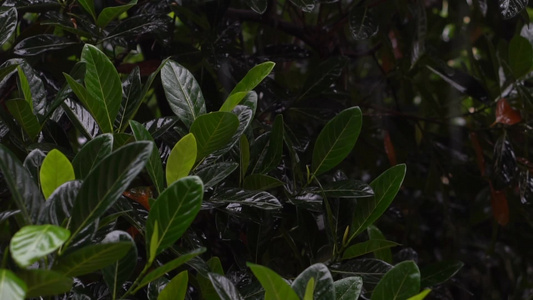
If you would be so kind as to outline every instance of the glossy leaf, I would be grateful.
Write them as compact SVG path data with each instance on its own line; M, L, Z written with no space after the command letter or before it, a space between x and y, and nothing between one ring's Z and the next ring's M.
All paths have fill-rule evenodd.
M340 265L338 269L342 274L346 275L357 276L361 277L366 290L372 290L373 288L380 280L392 267L391 265L387 263L380 260L374 259L356 259L345 262Z
M324 195L329 198L344 198L348 199L372 197L374 193L371 187L367 184L361 181L353 180L348 179L325 184L320 188L311 188L307 191Z
M515 178L517 174L517 164L514 150L512 145L506 135L504 134L495 143L493 152L492 173L491 177L493 186L495 190L502 190L508 187Z
M390 248L384 248L386 249L382 249L373 251L375 258L380 259L388 263L392 263L393 262L392 255ZM383 234L376 226L372 225L370 225L367 229L368 236L370 240L386 240L385 236Z
M304 271L299 274L292 284L292 288L300 298L303 298L306 293L306 289L309 281L314 279L315 284L314 289L314 296L317 299L335 299L335 289L332 276L327 267L327 266L321 263L317 263L308 267Z
M500 8L500 13L503 15L504 19L509 19L514 17L520 13L527 5L528 4L528 0L498 0L499 10Z
M215 273L209 273L208 276L212 284L221 300L241 300L243 299L237 288L235 286L228 278L222 275Z
M35 139L41 130L41 127L37 118L33 113L32 109L26 100L20 99L7 100L6 105L9 111L12 115L17 121L24 130L30 139L35 140Z
M456 260L449 261L443 261L431 264L426 266L421 269L421 287L431 287L445 282L454 276L464 266L463 262Z
M315 1L313 0L290 0L291 2L303 11L306 12L310 12L314 9L315 5Z
M20 66L17 66L18 82L19 87L22 91L24 98L33 113L33 102L31 89L27 78L24 72Z
M161 158L159 154L159 151L152 136L149 132L144 126L139 123L135 121L130 121L130 125L133 134L136 140L139 141L143 140L152 142L152 152L150 158L147 163L146 166L147 171L159 195L163 191L165 184L165 178L163 170Z
M37 219L41 203L44 201L41 193L36 183L32 178L29 172L23 166L13 153L3 145L0 145L0 170L3 174L3 177L11 193L11 198L12 200L20 210L21 217L25 224L32 224Z
M283 278L269 268L259 265L253 264L248 262L247 265L252 271L255 276L259 281L263 287L265 291L265 300L296 300L300 299L296 293Z
M53 269L62 273L68 276L76 277L94 272L112 264L126 255L131 247L131 242L119 242L94 244L83 247L59 258Z
M28 288L26 293L26 297L37 298L41 297L59 295L68 292L71 288L73 284L73 279L61 273L50 270L42 269L33 269L29 270L25 270L16 274L27 284Z
M134 271L137 265L137 256L138 258L137 248L133 239L128 233L117 230L108 233L102 243L128 242L130 245L129 251L120 259L102 269L102 274L104 279L108 286L113 299L120 296L122 284L130 278Z
M234 88L222 106L220 111L231 112L245 97L245 96L264 80L264 78L268 76L274 67L275 63L269 61L257 65L250 69L244 77Z
M511 107L508 102L505 98L500 98L497 103L495 115L496 115L495 123L499 123L507 125L513 125L522 121L522 119L519 111L516 110ZM532 55L533 57L533 52Z
M51 194L61 185L68 181L74 180L75 178L74 170L71 163L66 156L57 149L52 149L47 155L44 160L40 169L40 177L41 187L45 198L48 199Z
M60 105L65 111L69 118L73 123L76 128L87 138L91 139L97 135L99 131L99 127L93 117L88 110L78 103L68 98Z
M367 6L363 7L365 8L357 7L355 11L350 14L349 25L351 34L355 40L365 40L370 38L374 36L378 31L379 27L373 18Z
M13 258L20 267L27 267L46 255L51 253L58 249L70 236L70 232L63 228L53 225L36 225L24 226L14 234L10 242L10 252Z
M197 156L196 160L198 161L217 150L222 148L229 142L239 126L239 120L234 114L226 112L216 112L207 114L197 117L193 124L191 125L190 132L193 133L197 143Z
M216 185L225 179L238 168L238 164L234 162L221 162L219 163L211 164L202 168L198 170L195 174L201 178L204 183L204 189L208 189Z
M75 180L77 181L69 181L58 187L41 207L38 222L40 224L44 224L63 225L64 220L70 217L71 211L75 200L81 187L81 181Z
M392 202L399 190L405 177L406 167L404 164L400 164L389 169L380 175L380 176L370 183L370 185L374 191L374 198L363 198L358 201L351 229L351 235L349 240L351 240L365 230L368 226L373 224L386 210Z
M137 4L137 0L131 0L128 4L119 6L113 6L104 8L99 15L96 21L97 25L102 28L106 27L109 23L120 15L125 12L132 7Z
M166 178L167 186L178 180L184 177L188 176L196 160L197 154L197 145L195 137L191 132L180 139L175 145L171 151L166 164Z
M15 32L17 25L17 17L18 17L16 8L13 7L9 9L0 13L0 45L2 45L6 43L14 32Z
M24 160L23 165L29 172L32 177L36 183L38 183L39 177L39 170L46 155L42 151L38 149L34 149L28 154Z
M74 237L84 228L93 222L110 208L125 190L129 184L143 168L148 159L152 149L152 145L147 142L135 142L122 147L106 157L88 174L81 187L72 210L72 215L70 227Z
M533 47L527 39L519 35L515 35L511 40L509 44L509 55L508 59L509 61L509 65L515 77L519 78L527 74L530 70L533 65Z
M114 121L118 113L120 107L122 96L122 89L119 76L114 66L104 53L94 46L86 44L83 49L81 57L81 61L86 62L86 72L84 81L88 97L84 103L99 125L101 130L106 133L113 131L113 127ZM69 85L73 81L69 81Z
M358 300L362 290L363 284L362 278L355 276L350 277L344 278L334 282L335 293L336 295L335 300Z
M83 8L96 20L96 16L94 4L94 0L79 0L76 2L80 3Z
M189 128L199 116L206 113L205 101L200 88L193 75L184 67L173 61L167 61L161 71L161 78L166 97L172 110L182 121Z
M231 188L226 190L220 191L212 196L210 199L211 202L218 203L229 203L233 205L242 205L254 207L267 210L274 209L278 209L282 208L282 205L278 199L271 194L265 192L249 191Z
M26 283L19 278L13 273L9 270L5 269L0 269L0 299L20 300L25 299L26 295L27 287Z
M430 289L426 289L424 290L418 294L407 299L408 300L421 300L425 299L425 298L431 291Z
M173 183L165 190L161 194L155 202L150 211L146 224L146 243L150 243L155 224L157 221L159 229L159 234L157 242L157 249L156 254L158 254L173 244L180 238L190 225L195 218L200 209L203 198L204 189L203 184L199 177L195 176L189 176L181 179Z
M66 38L51 34L42 34L38 35L35 35L27 38L18 43L14 48L14 53L18 55L25 56L32 56L40 54L48 51L62 49L74 45L78 44L78 42L67 39Z
M188 287L188 271L183 271L175 276L165 287L160 293L157 299L160 300L181 300L185 299L186 294Z
M371 299L374 300L385 300L406 299L420 292L420 273L416 264L412 261L405 261L398 264L385 274L373 291Z
M400 244L391 241L385 240L376 239L372 239L367 241L355 244L349 247L345 250L343 255L343 259L349 259L361 256L370 253L397 246Z
M240 137L245 133L251 123L253 119L253 113L252 109L246 106L242 105L237 105L232 112L237 115L239 122L238 128L233 135L228 143L223 147L211 154L216 157L223 155L229 151L240 141Z
M487 90L479 80L473 77L469 74L458 69L452 68L446 65L443 62L437 66L426 65L426 67L439 76L445 81L451 85L460 92L469 95L478 100L484 103L488 103L490 98L489 94Z
M362 113L358 107L353 107L343 111L327 123L318 136L313 152L312 165L313 173L317 176L331 169L340 163L350 153L354 146L361 130L362 122Z
M255 190L264 191L278 187L283 186L283 182L274 177L269 176L264 174L253 174L247 177L246 177L243 183L243 188L249 190Z
M278 166L281 160L283 152L283 145L284 125L283 118L281 114L276 116L272 129L269 140L265 155L260 163L260 168L254 171L258 173L267 173Z
M95 168L97 164L101 162L103 158L110 154L112 152L113 140L113 135L109 134L103 134L96 137L84 145L81 150L77 153L72 162L73 167L75 172L76 178L81 179L85 179L90 172Z

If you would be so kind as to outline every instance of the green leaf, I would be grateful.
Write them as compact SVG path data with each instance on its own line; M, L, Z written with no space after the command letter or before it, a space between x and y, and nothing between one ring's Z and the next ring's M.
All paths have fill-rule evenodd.
M316 299L335 299L335 291L333 283L333 279L326 265L318 263L310 266L301 273L297 277L292 284L292 287L296 293L300 298L304 298L306 291L309 280L315 279L314 294Z
M358 107L352 107L341 112L335 117L327 123L320 133L316 141L313 152L312 163L313 175L317 176L335 167L350 153L354 146L361 130L362 122L362 113Z
M241 137L249 127L253 119L253 113L252 109L243 105L239 105L231 112L237 115L239 121L239 125L237 129L233 135L230 140L225 146L218 150L213 153L215 157L223 155L229 151L239 142Z
M253 264L248 262L247 265L252 271L259 281L263 287L265 291L265 300L298 300L300 299L296 293L286 281L275 272L268 268L260 265Z
M32 109L29 104L25 100L21 99L14 99L6 101L6 105L9 111L12 115L17 121L24 130L30 139L35 140L35 139L41 130L41 127L37 118L33 113Z
M66 38L51 34L39 34L27 38L19 42L13 49L15 54L22 56L32 56L40 54L48 51L62 49L74 45L78 44L78 42L70 40Z
M41 207L38 222L40 224L44 224L63 225L64 220L69 217L75 200L81 187L81 181L76 180L74 181L69 181L59 187L53 192L45 203Z
M17 11L15 7L9 9L0 13L0 45L4 45L15 31L17 27Z
M218 163L210 164L198 170L195 175L200 177L204 183L204 189L208 189L215 186L217 184L222 181L230 175L234 170L238 168L238 164L234 162L222 162Z
M392 263L393 259L392 258L392 254L390 248L385 248L387 249L383 249L374 251L374 254L375 258L382 260L388 263ZM376 226L372 225L371 225L367 227L367 232L370 240L386 240L385 236L382 233Z
M99 270L116 262L127 254L131 247L131 242L124 242L119 242L95 244L89 245L74 251L66 255L61 257L57 260L57 264L52 268L55 270L61 272L68 276L76 277L82 275L88 274Z
M346 66L348 60L340 56L335 56L323 61L314 68L312 70L306 80L299 99L303 99L321 94L325 91L331 90L331 86L341 75L343 70Z
M83 8L92 16L94 20L96 20L96 16L94 4L94 0L79 0L76 2L80 3Z
M456 260L449 261L444 261L432 264L424 267L421 271L421 287L429 287L437 285L445 282L455 275L463 266L463 262Z
M122 84L123 94L121 105L116 119L115 120L115 126L119 132L123 132L129 121L136 111L138 106L142 100L142 85L140 71L140 69L137 65L130 73L127 78L123 80Z
M195 257L205 252L206 248L199 248L192 251L182 255L179 257L161 266L147 274L141 281L138 286L134 291L134 293L149 283L155 280L177 268L186 263Z
M368 6L363 7L365 8L359 7L355 8L355 10L350 13L349 19L349 23L350 31L352 35L355 40L365 40L370 38L377 34L379 27L370 13Z
M533 64L533 48L529 41L526 38L519 35L515 35L511 40L509 44L509 49L508 51L509 55L508 59L509 65L516 79L526 75L530 71Z
M363 281L361 277L355 276L344 278L334 282L335 291L336 295L335 300L357 300L361 293L363 285Z
M423 300L431 291L431 289L426 289L424 290L418 294L407 299L408 300Z
M290 2L291 2L303 11L306 12L310 12L314 9L315 5L315 1L313 0L290 0Z
M166 179L167 185L169 185L181 178L188 176L196 160L197 150L197 145L195 137L191 132L180 139L175 145L171 151L166 164Z
M158 253L157 254L159 239L159 225L157 221L157 219L154 223L154 224L150 240L148 258L148 263L151 264L155 259Z
M113 135L109 134L103 134L98 136L84 145L74 158L72 163L75 173L77 179L85 179L90 172L95 168L97 164L101 162L103 158L107 156L112 152L113 140Z
M53 149L48 153L43 162L40 169L40 177L41 187L45 198L48 199L49 197L59 186L68 181L74 180L75 178L74 170L71 163L66 156L57 149Z
M307 284L303 298L303 300L313 300L314 298L315 279L313 278L311 278ZM330 299L335 299L333 298L332 298Z
M62 104L61 102L61 106L77 130L87 138L91 139L96 136L100 132L99 127L90 112L84 108L81 104L67 97Z
M249 190L256 190L263 191L271 189L278 187L283 186L283 182L273 177L263 174L253 174L247 177L246 177L243 183L243 188Z
M198 161L217 150L222 148L229 142L239 126L239 120L234 114L226 112L214 112L197 117L196 119L190 128L190 132L194 134L197 144L197 161Z
M372 239L367 241L355 244L346 249L344 252L342 259L349 259L361 256L370 253L397 246L400 244L386 240Z
M509 19L514 17L520 13L527 5L528 4L528 0L498 0L498 4L500 9L500 13L503 15L504 19Z
M86 44L83 49L81 57L81 61L86 62L86 72L84 80L87 93L90 96L85 104L99 125L101 130L105 133L112 132L114 121L118 113L121 104L122 94L122 88L120 79L117 71L112 63L105 54L93 45Z
M72 216L70 226L73 238L84 228L93 222L109 209L126 189L130 183L143 168L148 159L152 149L152 144L148 142L134 142L120 148L116 151L106 157L92 170L84 181L81 187L72 210Z
M188 128L192 125L196 118L206 113L205 101L202 94L200 87L192 74L184 67L173 61L169 60L163 67L161 71L161 78L166 97L172 110L182 121Z
M9 270L4 269L0 269L0 299L19 300L24 299L26 295L27 287L24 281L19 278L13 273Z
M247 72L243 79L236 85L222 106L220 111L230 112L244 99L246 95L262 82L264 78L270 74L275 65L275 63L268 61L255 66Z
M70 237L70 232L66 229L53 225L46 224L48 225L36 225L24 226L14 234L10 242L10 250L12 257L19 266L24 267L29 266L41 258L53 252L61 246Z
M240 156L239 155L240 163L240 178L244 178L248 169L250 162L250 149L248 140L244 134L240 138L239 144Z
M267 5L267 1L265 0L251 0L246 2L249 7L255 12L261 14L262 14L266 11Z
M374 259L357 259L344 262L333 272L339 272L345 276L349 275L361 277L364 284L365 290L372 290L379 281L392 267L391 265L387 263L380 260Z
M159 151L152 136L149 132L144 126L137 122L132 120L129 124L132 130L133 135L137 141L145 140L146 141L151 141L153 146L151 155L149 160L146 166L147 171L159 195L162 192L165 186L165 178L163 170L161 158L159 154Z
M31 298L35 298L58 295L68 292L71 288L73 284L73 279L61 273L44 269L32 269L22 271L16 274L27 284L28 288L26 293L26 297Z
M260 164L260 168L257 170L254 169L254 172L261 173L267 173L278 166L281 160L283 151L283 144L284 126L283 117L281 114L276 116L271 132L270 137L265 156L263 158Z
M36 183L38 183L39 177L39 170L46 155L42 151L38 149L34 149L28 154L24 160L23 165L23 167L27 169L32 177Z
M188 271L183 271L175 276L165 287L160 293L157 299L160 300L180 300L185 299L186 294L188 287Z
M405 261L398 264L388 271L379 282L373 291L371 299L374 300L395 300L406 299L418 293L420 289L420 273L416 264L412 261Z
M38 217L40 206L44 201L41 193L36 183L32 178L29 172L23 166L13 153L3 145L0 144L0 170L3 174L4 179L11 193L11 198L12 200L20 211L24 224L32 224Z
M208 273L208 277L221 300L242 300L243 298L233 283L226 277L222 275L215 273Z
M202 182L198 176L189 176L181 179L175 182L162 192L150 210L146 224L146 243L150 244L156 221L159 226L159 231L156 254L158 254L176 242L188 228L196 216L200 209L203 198L204 187Z
M137 247L132 237L128 233L119 230L115 230L106 235L106 236L102 243L128 242L131 246L128 252L120 259L102 269L102 274L105 281L106 282L113 299L119 296L122 290L122 284L128 280L134 272L137 265Z
M100 28L104 28L105 27L113 20L132 7L137 4L137 0L133 0L129 3L125 5L108 7L104 8L97 18L96 23Z
M24 96L24 99L28 104L32 112L33 112L33 103L31 89L28 80L21 67L17 66L18 73L18 77L19 81L18 80L19 87L22 91Z
M374 198L363 198L358 201L351 229L352 233L348 241L350 241L375 222L386 210L390 205L398 192L401 186L405 176L406 168L405 164L400 164L389 169L380 175L380 176L370 183L370 185L374 191Z
M344 198L348 199L361 198L372 197L374 193L371 187L367 184L363 182L355 180L348 179L324 184L321 188L314 187L307 189L308 192L317 193L324 195L329 198Z
M217 203L229 203L233 205L242 205L254 207L266 210L275 209L280 209L283 207L279 200L271 194L266 192L249 191L232 188L228 188L230 189L220 190L210 198L210 202Z

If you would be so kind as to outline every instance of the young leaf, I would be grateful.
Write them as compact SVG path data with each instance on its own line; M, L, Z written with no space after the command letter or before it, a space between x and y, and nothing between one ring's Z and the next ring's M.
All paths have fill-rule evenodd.
M437 285L447 281L457 273L463 266L463 262L456 260L450 261L444 261L432 264L422 268L421 273L421 287L429 287Z
M24 130L28 136L31 140L35 140L35 139L41 130L41 127L37 118L33 113L32 109L26 101L22 99L14 99L6 101L6 105L9 111L12 115L17 121Z
M121 295L120 294L122 284L130 278L136 268L137 262L137 247L132 237L128 233L119 230L115 230L106 235L102 243L126 242L130 243L131 247L125 256L116 261L112 264L102 269L102 274L105 281L106 282L113 299Z
M176 242L188 228L196 216L200 209L203 198L203 193L204 189L203 184L199 177L195 176L190 176L181 179L173 183L164 191L161 194L155 202L149 213L146 225L146 243L150 244L156 221L159 226L159 234L157 242L157 249L156 254L158 254Z
M152 144L148 142L134 142L121 148L104 158L91 172L84 181L81 187L72 210L72 216L70 226L73 238L84 228L89 225L109 209L126 189L129 184L144 167L152 150Z
M24 160L23 165L23 167L27 169L32 177L36 183L38 183L39 177L39 170L46 155L42 151L38 149L34 149L28 154Z
M33 103L31 89L28 80L21 67L17 66L19 83L19 87L22 91L24 98L24 99L28 104L32 112L33 112Z
M17 11L15 7L11 7L11 8L7 10L0 13L0 45L4 45L9 39L17 27Z
M362 278L357 276L350 277L344 278L334 282L335 292L336 295L335 300L355 300L359 299L359 294L360 296L362 290L363 284Z
M226 112L214 112L197 117L196 119L190 128L190 132L193 133L197 143L197 156L196 160L198 161L210 154L226 145L231 139L233 135L236 131L239 125L239 120L234 114Z
M318 299L335 299L335 291L333 283L333 279L331 274L327 267L321 263L316 264L312 265L299 274L292 284L292 287L296 293L300 298L304 298L309 281L313 279L315 280L314 289L314 296Z
M72 163L75 173L77 179L85 179L90 172L95 168L97 164L101 162L103 158L110 154L112 152L113 142L113 135L109 134L102 134L93 139L84 145L74 158Z
M361 256L370 253L393 247L400 245L392 241L384 240L372 239L367 241L355 244L351 246L344 251L342 259L349 259Z
M244 99L248 92L252 91L264 78L270 74L276 63L270 62L265 62L255 66L247 72L243 79L236 85L222 106L220 111L230 112Z
M113 20L132 7L137 4L137 0L133 0L129 3L125 5L108 7L104 8L97 18L96 23L100 28L104 28L105 27Z
M222 275L215 273L208 273L208 277L221 300L241 300L243 299L237 288L235 286L228 278Z
M25 299L26 295L27 287L26 283L19 278L13 273L9 270L5 269L0 269L0 299L21 300Z
M179 140L172 149L167 161L166 166L166 178L167 186L178 180L188 175L195 163L197 154L197 145L195 137L191 132Z
M44 256L58 249L70 236L70 232L66 229L56 226L47 224L49 225L36 225L24 226L14 234L10 242L10 250L12 257L19 266L24 267L29 266Z
M306 286L305 293L302 299L305 300L313 300L314 298L315 280L314 278L311 278L308 282ZM331 299L333 299L332 297Z
M45 198L48 199L49 197L59 186L68 181L74 180L75 178L74 170L71 163L66 156L57 149L53 149L48 153L43 162L40 171L40 177L41 187Z
M340 163L350 153L354 146L361 130L362 122L362 115L361 111L357 106L343 111L327 123L320 133L316 141L313 152L312 163L313 174L317 176L331 169Z
M404 164L400 164L389 169L380 175L380 176L370 183L370 185L374 191L374 198L363 198L358 201L358 205L351 228L352 233L349 239L350 242L354 237L358 235L377 220L387 209L396 195L400 188L406 173L406 167Z
M131 129L134 136L137 141L145 140L146 141L151 141L153 146L152 152L149 160L146 166L147 171L159 195L162 192L165 186L164 182L165 178L163 170L161 158L159 154L159 151L152 136L149 132L144 126L137 122L132 120L130 124Z
M205 101L200 88L193 75L184 67L173 61L170 60L166 62L161 71L161 78L166 97L172 110L182 121L187 127L190 127L197 117L206 113Z
M372 294L371 300L395 300L406 299L418 293L420 289L420 273L416 264L412 261L403 261L395 266L384 275L375 288Z
M431 291L431 289L426 289L424 290L418 294L407 299L408 300L421 300L425 299L425 298Z
M298 300L300 299L296 293L286 281L276 273L270 269L266 267L259 265L253 264L248 262L247 265L252 271L259 281L263 287L265 291L265 299L274 300Z
M160 300L181 300L185 299L186 294L188 287L188 272L185 270L180 273L173 278L165 287L160 293L157 299Z
M26 293L26 297L31 298L37 298L62 294L68 292L71 288L73 284L73 279L61 273L50 270L42 269L33 269L29 270L26 270L16 273L27 285L28 289Z

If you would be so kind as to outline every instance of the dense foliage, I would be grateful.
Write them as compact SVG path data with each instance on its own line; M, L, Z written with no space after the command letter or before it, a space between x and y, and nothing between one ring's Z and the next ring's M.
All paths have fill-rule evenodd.
M4 0L0 7L0 204L1 298L47 297L85 299L397 299L527 299L533 297L532 229L533 167L529 138L533 106L531 71L533 64L533 31L529 26L530 10L524 0L419 1L215 0L116 1L108 0Z

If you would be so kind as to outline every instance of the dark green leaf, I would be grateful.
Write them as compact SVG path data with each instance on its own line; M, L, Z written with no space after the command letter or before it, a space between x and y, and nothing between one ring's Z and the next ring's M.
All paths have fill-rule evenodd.
M213 187L220 182L230 175L237 167L238 169L239 164L232 162L219 162L221 163L210 164L198 170L195 174L201 178L204 183L204 188L207 189Z
M237 189L227 189L222 191L219 191L210 198L210 202L221 203L230 203L230 207L229 205L228 208L238 205L242 205L254 207L267 210L272 209L278 209L283 208L279 200L271 194L265 192L249 191Z
M528 0L498 0L499 7L500 9L500 13L503 15L504 19L509 19L514 17L520 13L527 5L528 4Z
M400 244L386 240L372 239L367 241L355 244L349 247L345 250L343 255L343 259L349 259L361 256L370 253L381 250L386 249L397 246Z
M71 211L75 200L81 187L81 181L76 180L67 182L57 188L41 207L38 223L41 224L45 224L62 225L64 220L70 217Z
M4 269L0 269L0 299L20 300L18 299L22 300L26 297L27 286L24 281L19 278L9 270Z
M209 273L208 275L211 282L221 300L241 300L243 299L237 288L235 286L229 279L222 275L215 273Z
M198 117L206 113L205 101L200 88L193 75L186 69L184 67L173 61L167 61L161 71L161 78L166 97L172 110L182 121L189 128Z
M355 11L350 14L350 18L349 23L351 33L355 40L363 40L368 39L375 35L378 31L379 27L376 23L371 15L369 10L367 6L363 7L356 7Z
M26 101L22 99L14 99L6 102L6 105L9 111L12 115L17 121L24 130L30 139L35 140L35 139L41 130L41 127L37 118L33 113L32 109Z
M392 254L390 248L385 248L387 249L383 249L374 251L374 254L375 258L380 259L388 263L392 263ZM385 237L377 227L373 225L369 225L367 229L367 232L370 240L386 240L386 238Z
M514 74L515 78L519 78L527 74L533 65L533 48L529 41L525 38L516 34L511 40L509 46L509 56L508 60L509 62L509 66Z
M61 105L64 110L69 118L74 124L75 127L87 138L91 139L96 136L99 131L99 127L94 119L90 113L81 105L67 97Z
M25 56L31 56L40 54L47 51L56 50L65 48L69 46L78 44L78 42L69 40L69 39L51 34L41 34L39 35L35 35L27 38L18 43L14 48L14 53L18 55Z
M165 184L165 178L161 158L159 154L159 151L152 136L149 132L144 126L137 122L133 120L129 122L132 132L136 140L139 141L143 140L152 142L152 152L149 160L146 166L147 171L159 195L163 191Z
M251 1L247 1L247 5L254 11L257 13L262 14L266 11L267 5L267 1L265 0L249 0Z
M406 299L418 293L420 289L420 273L416 264L412 261L405 261L398 264L385 274L373 291L371 299L374 300L395 300Z
M24 168L26 168L36 183L38 183L39 177L39 170L43 161L46 156L42 151L38 149L34 149L27 155L23 163Z
M333 279L328 269L325 265L321 263L316 264L312 265L299 274L292 284L292 287L296 293L302 299L306 293L306 288L309 281L314 278L315 285L314 290L314 297L317 299L335 299L335 289L333 283Z
M254 169L254 172L261 173L267 173L278 166L281 160L283 151L283 146L284 124L282 114L276 116L272 129L266 153L262 161L259 169L257 170Z
M125 12L132 7L137 4L137 0L131 0L128 4L119 6L113 6L104 8L97 18L96 23L99 27L103 28L107 26L109 23L120 15Z
M364 286L366 290L372 290L373 288L379 281L383 276L386 273L393 267L389 264L380 260L372 259L357 259L344 262L337 268L339 269L333 271L344 275L357 276L362 277Z
M185 299L186 294L188 287L188 271L183 271L175 276L165 287L160 293L157 299L160 300L181 300Z
M133 239L128 233L117 230L109 233L102 242L105 243L126 242L130 243L131 247L125 256L116 261L112 264L107 266L102 269L102 274L104 279L108 286L113 299L120 296L122 284L130 278L134 271L137 265L137 248Z
M322 62L315 68L312 71L305 81L303 89L299 98L300 99L322 93L326 90L330 89L331 85L337 80L342 73L342 69L346 67L346 59L339 57L334 57L326 60Z
M97 164L101 162L103 158L110 154L112 152L113 140L113 135L109 134L102 134L85 144L74 158L72 162L75 173L77 179L85 179L90 172L95 168Z
M290 0L293 4L300 8L302 11L306 12L310 12L314 9L315 5L315 0Z
M348 277L334 282L335 292L336 295L335 300L358 300L362 290L363 285L363 281L361 277L353 276L352 277Z
M142 85L141 80L140 71L139 67L135 67L125 80L122 83L123 94L122 99L121 105L116 119L115 120L115 126L121 133L123 128L123 127L127 126L130 117L132 117L136 110L142 99L141 95L142 89Z
M491 177L493 186L496 190L500 190L504 189L510 185L516 177L518 169L515 154L512 145L506 135L502 135L497 141L495 145L494 144L493 161L492 163L493 167Z
M455 275L463 266L463 262L456 260L451 261L444 261L432 264L422 268L421 273L421 287L429 287L437 285L445 282Z
M28 288L26 293L26 297L37 298L62 294L68 292L71 288L73 284L73 279L61 273L50 270L42 269L34 269L30 270L25 270L16 274L27 284Z
M249 190L258 190L263 191L278 187L283 186L283 182L282 182L276 178L263 174L253 174L247 177L246 177L243 183L243 188Z
M197 161L198 161L217 150L221 149L223 147L229 142L239 126L239 120L234 114L226 112L214 112L197 117L193 124L191 125L190 132L194 134L197 142Z
M9 9L0 13L0 45L4 45L15 31L17 26L17 10L13 7Z
M252 271L259 281L263 287L265 291L265 299L278 300L298 300L299 298L295 292L283 278L269 268L259 265L253 264L248 262L247 265Z
M322 194L329 198L361 198L372 197L374 193L371 187L367 184L363 182L356 180L351 180L347 179L349 180L338 181L330 183L324 184L321 189L315 187L308 189L308 192L312 192Z
M203 184L200 178L196 176L189 176L176 181L165 190L161 194L155 202L150 211L146 224L146 243L150 244L156 221L159 229L159 232L156 244L157 248L156 255L172 245L180 238L190 225L195 218L200 209L203 198L204 189Z

